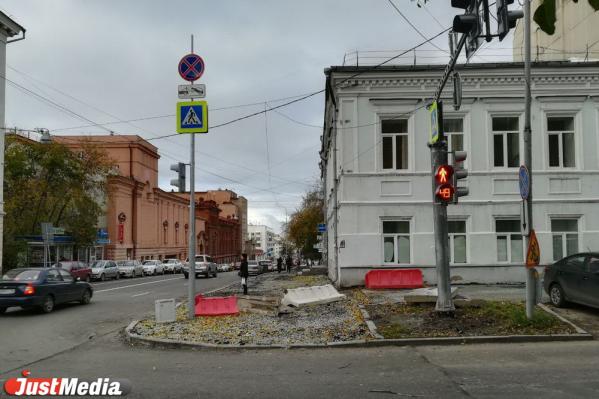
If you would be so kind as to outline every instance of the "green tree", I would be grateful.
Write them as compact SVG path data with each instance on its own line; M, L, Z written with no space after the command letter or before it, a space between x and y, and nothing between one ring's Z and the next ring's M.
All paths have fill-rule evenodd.
M5 270L19 265L23 260L18 258L26 247L25 242L18 238L27 235L41 234L41 222L49 222L56 226L64 227L68 233L72 235L76 245L83 246L91 244L95 241L98 217L102 214L107 191L107 179L113 173L114 165L105 152L90 143L84 143L75 151L60 143L54 142L43 144L26 140L17 136L7 136L5 151L5 177L4 181L5 203L3 266Z
M320 187L314 187L304 195L301 206L292 215L285 228L287 238L300 252L303 256L312 259L320 259L321 255L318 251L314 249L314 245L318 243L317 229L317 225L324 221L322 192Z

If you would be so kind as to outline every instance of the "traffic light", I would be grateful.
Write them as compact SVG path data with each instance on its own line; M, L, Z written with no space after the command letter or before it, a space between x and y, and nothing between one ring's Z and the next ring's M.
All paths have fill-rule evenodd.
M481 35L483 26L480 15L480 4L481 0L451 0L451 7L460 8L465 10L464 14L455 16L453 22L453 31L467 35L467 38L465 46L467 59L478 49L481 42L479 36Z
M467 151L453 151L453 164L452 162L453 175L452 186L454 189L453 203L457 205L459 197L468 195L469 191L468 187L458 187L458 180L464 179L468 177L468 170L463 167L463 163L467 157Z
M178 173L178 178L174 179L171 179L170 184L173 186L177 187L179 192L185 192L185 188L186 172L185 163L183 163L179 162L179 163L171 165L170 169Z
M497 13L497 17L498 35L500 42L506 36L510 29L515 28L517 19L522 18L523 16L523 10L508 11L508 5L513 4L514 0L496 0Z
M450 165L443 164L438 166L435 171L435 203L440 204L447 204L453 202L454 200L455 189L453 184L454 168Z

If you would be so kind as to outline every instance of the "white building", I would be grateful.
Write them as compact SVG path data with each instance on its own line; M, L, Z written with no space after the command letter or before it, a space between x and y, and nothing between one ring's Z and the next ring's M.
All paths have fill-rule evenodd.
M435 283L435 253L433 232L431 164L428 146L430 122L425 106L434 93L445 66L392 66L375 69L367 67L332 67L326 70L327 83L321 169L325 193L327 226L326 247L329 275L340 287L363 284L365 272L374 268L421 268L427 282ZM462 149L469 152L465 167L470 171L466 181L471 195L460 198L460 204L448 206L452 280L463 282L524 282L523 256L525 251L519 225L521 203L518 184L518 168L523 162L524 81L522 63L458 65L463 81L463 102L460 111L453 111L449 82L443 96L445 104L445 128L451 149ZM599 63L544 62L532 65L532 118L534 226L540 244L542 265L575 252L599 248Z
M275 234L273 230L269 227L265 225L260 225L248 224L248 231L249 239L253 241L256 249L261 250L264 254L259 258L264 259L269 257L274 256L275 238Z

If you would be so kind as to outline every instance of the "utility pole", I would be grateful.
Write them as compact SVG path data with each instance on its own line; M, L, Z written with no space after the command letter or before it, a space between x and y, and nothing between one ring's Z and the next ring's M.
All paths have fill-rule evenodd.
M532 189L533 176L532 169L532 151L531 110L531 51L530 28L531 21L530 14L530 0L524 0L524 35L525 57L524 65L525 85L525 111L524 134L524 163L529 172L529 195L525 202L528 218L527 223L529 227L526 237L526 248L529 248L531 237L531 231L533 231L533 217L532 202L533 198ZM536 300L535 289L536 288L535 269L526 267L526 314L528 319L532 318Z
M190 138L190 206L189 223L190 227L189 246L189 257L188 292L188 318L192 321L195 317L195 254L196 245L195 212L195 133L191 133ZM191 34L191 52L193 55L194 49L194 38ZM193 81L191 83L193 86Z

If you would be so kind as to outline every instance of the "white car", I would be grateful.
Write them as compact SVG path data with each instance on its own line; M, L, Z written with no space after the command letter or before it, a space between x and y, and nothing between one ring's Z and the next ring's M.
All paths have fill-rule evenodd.
M182 263L177 259L166 259L163 264L165 273L166 272L175 274L176 273L180 273L182 269Z
M217 266L209 255L196 255L195 260L195 276L196 278L201 275L205 276L207 278L211 276L217 277L218 270ZM183 266L183 272L185 279L189 278L189 260L186 260L186 262Z
M229 264L225 263L218 265L218 271L221 272L227 272L231 270L232 270L232 268Z
M161 261L159 260L147 260L143 262L143 269L144 275L151 275L164 274L164 267Z
M122 260L116 262L120 273L121 277L129 277L133 278L139 276L143 276L144 274L143 267L138 260Z

